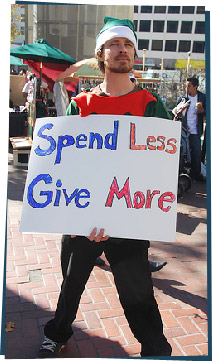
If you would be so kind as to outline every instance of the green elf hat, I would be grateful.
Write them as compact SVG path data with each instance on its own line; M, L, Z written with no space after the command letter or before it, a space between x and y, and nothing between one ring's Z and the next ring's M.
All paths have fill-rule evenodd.
M128 19L117 19L110 17L105 17L104 20L105 25L104 26L97 36L96 41L96 43L95 54L106 41L110 40L116 37L123 37L128 39L134 44L136 52L137 52L137 37L135 31L134 25L132 21Z

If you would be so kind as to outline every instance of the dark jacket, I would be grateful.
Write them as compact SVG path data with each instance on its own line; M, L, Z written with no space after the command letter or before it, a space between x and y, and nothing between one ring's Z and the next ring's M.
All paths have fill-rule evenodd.
M206 95L203 93L199 91L197 91L197 100L198 102L202 102L202 105L204 109L204 112L201 114L197 114L198 119L197 126L197 131L199 136L201 136L203 133L203 118L205 117L206 113ZM182 122L182 126L186 129L187 129L187 111L184 117L179 117ZM177 103L178 104L185 98L186 101L189 100L188 95L187 93L178 98Z

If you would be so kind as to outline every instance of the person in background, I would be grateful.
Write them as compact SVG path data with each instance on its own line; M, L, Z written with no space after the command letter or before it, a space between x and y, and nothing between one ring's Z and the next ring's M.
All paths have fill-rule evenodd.
M19 72L19 75L25 76L26 78L26 70L25 69L21 69Z
M18 74L12 66L12 68L10 72L11 75L18 75Z
M188 132L188 137L190 152L191 161L190 176L194 181L205 181L201 173L201 137L203 133L203 120L206 114L206 95L198 90L199 83L197 77L189 77L187 81L186 93L178 98L177 105L183 102L188 104L187 108L177 114L178 118L182 123L182 127Z
M33 102L34 94L34 84L35 74L30 72L28 72L27 77L27 81L24 86L22 90L22 93L23 95L26 99L26 104L25 104L28 109L28 104Z
M14 105L13 104L13 100L12 102L11 98L9 98L9 108L11 108L12 109ZM10 95L11 97L11 93L12 91L10 87L10 89Z

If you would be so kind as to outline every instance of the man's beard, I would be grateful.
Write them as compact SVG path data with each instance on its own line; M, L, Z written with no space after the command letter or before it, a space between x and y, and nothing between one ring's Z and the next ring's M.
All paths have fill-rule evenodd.
M106 65L104 66L110 70L110 72L115 73L130 73L132 71L133 67L133 63L129 62L126 63L124 60L122 64L120 61L119 66L115 67L112 66L108 64L104 64ZM115 58L115 60L117 59L118 60L120 56L119 55ZM127 61L128 59L130 60L128 56L126 56ZM121 56L122 58L123 56L123 55Z
M130 73L132 71L133 67L131 65L123 64L123 67L121 64L118 68L114 67L109 67L107 68L111 71L109 72L116 73Z

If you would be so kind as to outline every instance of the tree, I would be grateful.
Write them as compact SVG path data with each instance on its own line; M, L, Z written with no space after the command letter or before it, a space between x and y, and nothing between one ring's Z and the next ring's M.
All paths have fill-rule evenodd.
M21 31L19 31L19 22L22 18L19 11L20 7L19 5L11 5L11 32L10 41L12 42L14 41L16 36L21 35Z

